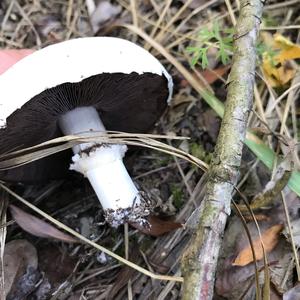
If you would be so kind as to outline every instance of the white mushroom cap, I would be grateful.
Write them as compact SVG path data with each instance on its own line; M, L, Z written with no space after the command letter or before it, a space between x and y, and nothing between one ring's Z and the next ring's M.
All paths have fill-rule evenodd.
M144 49L126 40L110 37L91 37L71 40L49 46L26 57L17 63L0 76L0 89L1 93L0 106L0 128L6 126L6 118L32 98L45 90L56 86L66 82L77 82L94 75L104 73L123 73L128 74L134 72L142 74L147 72L165 76L168 81L169 95L168 102L172 96L173 83L171 77L159 61Z

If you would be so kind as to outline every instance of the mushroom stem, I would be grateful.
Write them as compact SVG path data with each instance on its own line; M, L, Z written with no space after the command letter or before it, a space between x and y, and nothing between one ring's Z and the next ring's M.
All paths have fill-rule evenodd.
M74 156L72 158L73 162L70 166L70 169L78 171L88 178L100 201L106 215L106 219L114 226L121 225L126 219L136 221L141 215L137 216L134 212L140 214L141 198L140 194L128 173L123 163L122 159L128 148L124 145L101 145L94 143L85 143L73 147ZM72 110L61 116L59 121L59 125L62 131L65 135L76 134L93 131L97 131L106 132L105 128L100 118L98 113L94 107L81 107Z

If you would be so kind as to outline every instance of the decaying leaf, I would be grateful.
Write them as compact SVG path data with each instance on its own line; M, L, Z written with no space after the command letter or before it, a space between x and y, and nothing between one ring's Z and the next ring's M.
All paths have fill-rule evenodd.
M291 176L292 162L291 154L288 154L284 160L279 164L273 177L266 185L263 192L258 194L251 202L250 206L252 210L254 210L274 205L274 201L287 184ZM249 208L245 205L238 205L239 209L243 212L247 212Z
M299 284L297 285L285 293L284 292L283 299L284 300L295 300L300 299L300 286Z
M256 221L268 221L268 222L272 219L268 216L263 214L254 214ZM246 221L251 222L253 221L253 219L252 215L245 215L244 217Z
M253 241L254 250L255 250L256 259L259 260L263 258L263 251L261 243L263 243L264 247L266 253L272 251L277 244L279 240L279 234L283 228L283 224L278 224L271 227L262 233L261 239L259 238ZM250 245L249 245L240 252L236 258L233 263L234 266L244 266L252 262L253 260L253 254Z
M300 245L300 219L296 219L291 222L291 227L293 234L293 239L296 246L299 247ZM285 227L284 231L283 229L283 233L287 238L289 242L290 240L289 231L287 227Z
M31 270L36 270L38 265L37 251L34 246L25 240L13 240L5 245L4 260L4 270L5 290L5 294L7 295L14 290L16 290L16 286L17 282L19 282L21 277L27 272Z
M62 285L67 281L68 281L73 272L75 272L77 260L69 255L68 251L63 252L55 243L47 244L47 245L40 247L38 252L39 264L39 268L44 275L44 283L48 285L50 291L55 291L58 287ZM36 293L43 293L39 288Z
M229 221L227 230L224 236L224 241L222 253L219 260L216 281L216 293L224 298L232 300L249 299L255 299L255 275L254 262L245 266L238 266L232 265L233 258L232 253L239 253L249 245L249 241L241 222L239 218L235 216ZM293 256L290 245L281 237L278 243L274 249L267 254L271 281L272 283L271 288L278 292L283 293L290 289L293 285L293 277L294 265L292 259ZM259 239L256 225L252 221L247 226L253 241ZM259 222L261 233L267 230L274 224L271 220ZM259 271L264 269L264 263L262 259L256 263ZM270 215L272 216L276 214L274 207ZM279 299L271 293L271 299Z
M60 231L51 225L44 221L28 213L13 205L9 205L10 210L13 218L16 222L21 228L29 233L39 237L48 238L53 238L61 241L74 243L79 241L67 234Z
M141 232L148 235L155 236L159 236L167 233L173 230L177 229L182 228L182 224L176 222L163 220L155 216L148 216L147 218L148 224L145 226L139 223L135 223L131 222L130 225L137 229Z
M220 67L213 70L207 69L204 70L200 73L205 79L208 84L212 84L223 76L229 71L230 67L227 65Z
M287 83L295 76L296 70L286 63L289 60L300 58L300 46L293 43L286 38L279 34L275 34L273 39L270 43L271 52L267 51L263 53L263 69L266 76L269 82L273 87L285 85ZM269 37L265 40L270 41Z

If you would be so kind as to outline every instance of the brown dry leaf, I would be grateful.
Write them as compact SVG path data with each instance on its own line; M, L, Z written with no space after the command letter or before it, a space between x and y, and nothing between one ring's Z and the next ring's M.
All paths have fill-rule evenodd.
M279 240L279 234L283 228L283 224L277 224L264 231L261 237L261 239L259 238L253 241L254 250L255 250L256 259L259 260L263 258L263 251L261 243L265 244L264 245L265 251L267 253L273 250L274 248L277 244ZM250 245L249 245L240 252L236 258L232 265L237 266L244 266L252 262L253 260L253 254Z
M44 278L51 286L52 290L55 290L59 286L73 273L77 263L77 259L76 259L68 254L68 251L62 252L54 243L50 244L48 242L46 246L40 246L38 254L39 262L39 270L44 273Z
M5 268L4 269L5 293L7 296L9 292L16 289L15 286L20 279L29 269L36 270L38 265L37 251L34 246L25 240L13 240L5 245L4 257L3 259Z
M207 69L201 72L201 75L204 77L208 84L212 84L213 83L219 79L229 71L230 67L230 66L226 65L228 66L223 66L215 69L213 70Z
M262 214L254 214L256 221L269 221L272 219L266 215ZM251 215L244 215L245 220L251 222L253 221L253 219Z
M281 35L280 34L276 34L270 43L270 37L266 38L265 37L265 41L270 44L271 49L275 51L279 51L276 55L272 56L267 51L263 55L263 69L266 76L272 87L282 86L289 82L295 75L296 71L287 64L287 61L290 60L300 58L300 46L293 43Z
M218 80L228 72L230 68L230 66L224 66L214 69L207 69L200 72L200 75L205 79L206 83L211 85L212 84ZM182 88L186 88L188 85L189 87L189 83L186 79L182 78L180 82L180 87ZM197 81L200 86L204 87L204 85L203 83L196 74L193 74L194 79Z
M44 221L30 214L25 212L19 208L13 205L9 205L10 211L13 218L20 227L27 232L31 234L39 237L48 238L53 238L61 241L74 243L79 242L71 236L67 234L60 231L51 225Z
M163 220L155 216L149 216L148 215L147 220L149 224L145 226L139 223L135 223L131 222L130 225L137 229L141 232L148 235L155 236L159 236L169 232L176 229L182 228L182 224L176 222Z
M298 283L297 285L285 293L283 295L283 300L293 300L300 299L300 286Z

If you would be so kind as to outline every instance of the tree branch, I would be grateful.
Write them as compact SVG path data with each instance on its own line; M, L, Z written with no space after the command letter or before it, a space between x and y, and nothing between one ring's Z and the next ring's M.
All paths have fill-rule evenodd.
M191 243L182 260L182 270L184 277L184 284L183 299L187 300L198 299L205 300L213 298L214 282L218 257L227 218L230 214L230 207L233 189L237 182L241 160L242 151L246 130L249 112L252 107L256 57L256 43L259 30L260 19L262 14L263 2L259 0L241 0L240 15L236 27L233 62L228 81L228 91L225 112L210 168L208 173L207 194L200 208L201 213L198 228L191 239Z

